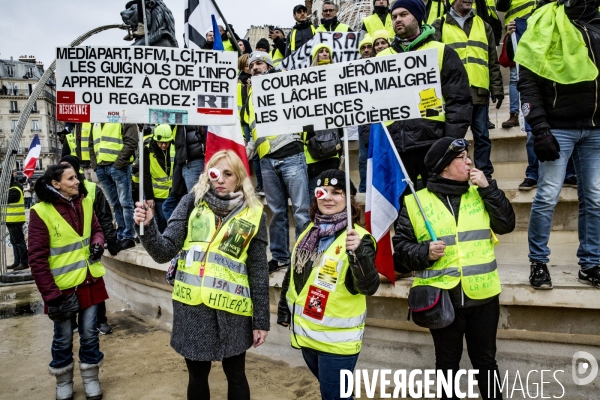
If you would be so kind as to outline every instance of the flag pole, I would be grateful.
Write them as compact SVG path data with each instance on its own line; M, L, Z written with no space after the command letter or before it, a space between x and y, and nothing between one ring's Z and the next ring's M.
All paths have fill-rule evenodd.
M433 228L431 224L427 218L419 199L414 188L413 182L411 180L399 155L396 149L393 145L394 151L398 156L398 158L404 177L405 177L405 181L409 187L414 197L424 220L427 229L431 237L432 241L438 241L437 237L434 232ZM388 130L386 125L382 122L381 124L389 138L391 136Z
M345 177L346 197L346 206L348 223L347 224L347 230L353 229L352 219L351 198L350 173L349 159L348 138L348 132L347 128L343 128L343 135L344 133L343 142L344 164Z
M138 131L138 160L139 200L140 204L144 205L144 149L143 128L141 131L136 123ZM145 0L140 3L142 3L143 15L143 19L145 39L145 46L148 46L148 39L147 18L146 13ZM144 235L144 221L140 225L139 233L140 237Z
M239 55L243 54L242 53L241 49L234 36L232 31L220 10L215 0L211 0L221 19L222 19L226 29L229 34L229 40L234 43L232 43L238 52ZM215 34L214 31L213 34Z

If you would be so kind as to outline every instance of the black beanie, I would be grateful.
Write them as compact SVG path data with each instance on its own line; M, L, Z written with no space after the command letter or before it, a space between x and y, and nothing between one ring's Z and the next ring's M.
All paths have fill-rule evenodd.
M258 48L265 49L268 53L270 50L270 45L267 39L263 38L261 38L257 43L255 47L257 50Z
M77 174L79 175L80 169L80 162L78 158L72 155L66 155L61 158L60 162L66 162L71 165Z
M458 139L450 137L444 137L433 143L433 144L425 156L424 163L430 172L438 174L444 170L460 152L466 150L466 147L458 152L447 152L451 144ZM434 166L437 169L433 170Z
M337 169L330 169L325 171L324 171L318 176L317 183L317 187L324 186L332 186L340 188L346 192L346 184L345 175L344 171ZM354 195L358 192L352 181L350 181L350 194Z
M425 3L421 0L396 0L389 11L393 12L394 9L401 7L407 9L415 18L419 22L419 26L424 20L426 15L426 8Z

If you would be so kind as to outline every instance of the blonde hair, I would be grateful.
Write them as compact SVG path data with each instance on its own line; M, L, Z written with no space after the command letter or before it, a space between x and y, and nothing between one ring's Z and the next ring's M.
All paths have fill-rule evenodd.
M238 59L238 71L243 71L247 66L248 68L248 59L250 58L250 54L242 54Z
M238 186L235 191L241 191L246 202L249 207L260 207L261 203L255 195L253 184L242 161L236 153L230 150L221 150L213 155L206 165L204 171L200 176L198 181L192 189L195 199L196 206L202 201L204 196L208 191L211 184L208 175L208 170L216 165L221 159L226 159L238 181Z
M311 65L312 66L319 66L318 62L319 60L318 54L321 49L323 48L327 49L329 54L330 64L334 64L333 56L331 48L327 45L323 43L319 43L321 44L316 45L314 49L312 51L312 55L313 59Z

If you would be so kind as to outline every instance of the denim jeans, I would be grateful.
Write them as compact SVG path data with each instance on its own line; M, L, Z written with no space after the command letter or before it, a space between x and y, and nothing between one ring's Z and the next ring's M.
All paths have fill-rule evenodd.
M494 171L490 158L492 145L489 136L489 131L487 125L489 111L489 107L486 105L473 105L472 120L471 128L472 130L474 141L474 159L475 167L480 170L488 177L492 175Z
M334 400L341 399L340 394L340 370L348 370L353 372L357 362L359 354L349 356L345 355L338 355L320 352L306 348L302 348L302 355L308 367L319 381L321 394L323 400ZM348 399L355 399L352 395L344 398ZM346 390L348 386L346 381Z
M536 181L538 180L538 160L536 155L534 151L534 137L530 129L527 129L527 136L526 149L527 153L528 165L526 169L526 178L532 179ZM570 157L567 164L566 170L566 174L565 179L575 176L575 171L572 157ZM526 128L530 128L528 124L526 124Z
M260 159L257 153L252 159L252 163L257 180L257 187L262 188L263 188L263 182L260 163ZM249 142L251 137L251 131L249 126L247 125L243 125L244 135L246 142Z
M174 194L172 190L167 199L163 202L162 207L162 212L167 223L172 214L182 198L178 195Z
M532 204L528 234L529 248L529 257L531 262L549 262L550 250L547 246L550 234L554 209L559 197L565 176L568 159L572 156L578 183L577 187L579 202L578 231L580 244L577 253L582 271L600 264L600 156L600 128L593 129L553 129L552 133L560 145L560 158L554 161L539 162L539 171L538 188Z
M96 170L97 178L112 209L117 223L117 239L121 241L127 239L135 239L135 224L133 219L134 205L132 194L132 174L131 165L120 170L111 165L105 166L98 166Z
M518 76L517 67L510 67L509 92L509 113L519 114L520 104L520 100L519 93L517 89Z
M296 239L298 237L309 220L309 209L308 178L306 162L303 152L279 160L265 157L260 160L263 178L264 190L267 203L272 213L269 229L270 239L270 251L274 259L282 263L289 263L290 258L288 207L288 196L291 200L295 226Z
M163 205L165 201L166 200L154 199L155 204L154 208L154 212L155 216L154 217L158 227L160 233L162 233L166 227L167 225L167 221L163 212Z
M80 339L79 359L81 363L93 364L97 364L102 360L104 356L100 349L96 320L97 316L97 304L78 311L78 328ZM51 348L52 360L49 367L56 368L62 368L70 365L73 361L73 332L71 318L64 321L54 321L54 335Z
M363 137L359 129L359 138L358 161L359 169L360 183L358 188L358 192L362 193L366 193L366 182L368 151L368 147L366 147L364 142Z
M10 241L13 251L14 259L13 264L17 266L21 264L28 265L28 251L27 246L23 232L23 227L24 223L19 223L15 224L6 224L7 229L9 234Z
M195 160L189 161L184 165L182 167L182 173L186 186L188 194L199 180L199 176L203 173L205 160L204 158L200 158Z

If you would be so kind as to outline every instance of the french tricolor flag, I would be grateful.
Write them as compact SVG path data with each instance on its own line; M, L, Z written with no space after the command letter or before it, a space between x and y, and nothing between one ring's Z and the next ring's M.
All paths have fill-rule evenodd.
M239 156L245 166L250 177L250 172L243 135L243 131L238 117L236 125L230 126L208 126L207 131L205 160L207 161L217 152L221 150L232 150ZM217 23L214 15L211 15L213 28L215 35L213 50L218 50L225 51L220 37Z
M30 178L33 174L35 170L35 167L40 156L41 150L41 144L37 133L33 139L28 152L27 156L25 160L23 174Z
M375 260L375 264L379 273L387 277L391 282L395 282L393 255L390 232L390 228L397 218L400 208L400 197L407 186L401 165L401 160L394 144L386 129L380 123L371 125L368 153L367 170L367 185L365 211L366 226L377 242L377 254Z

